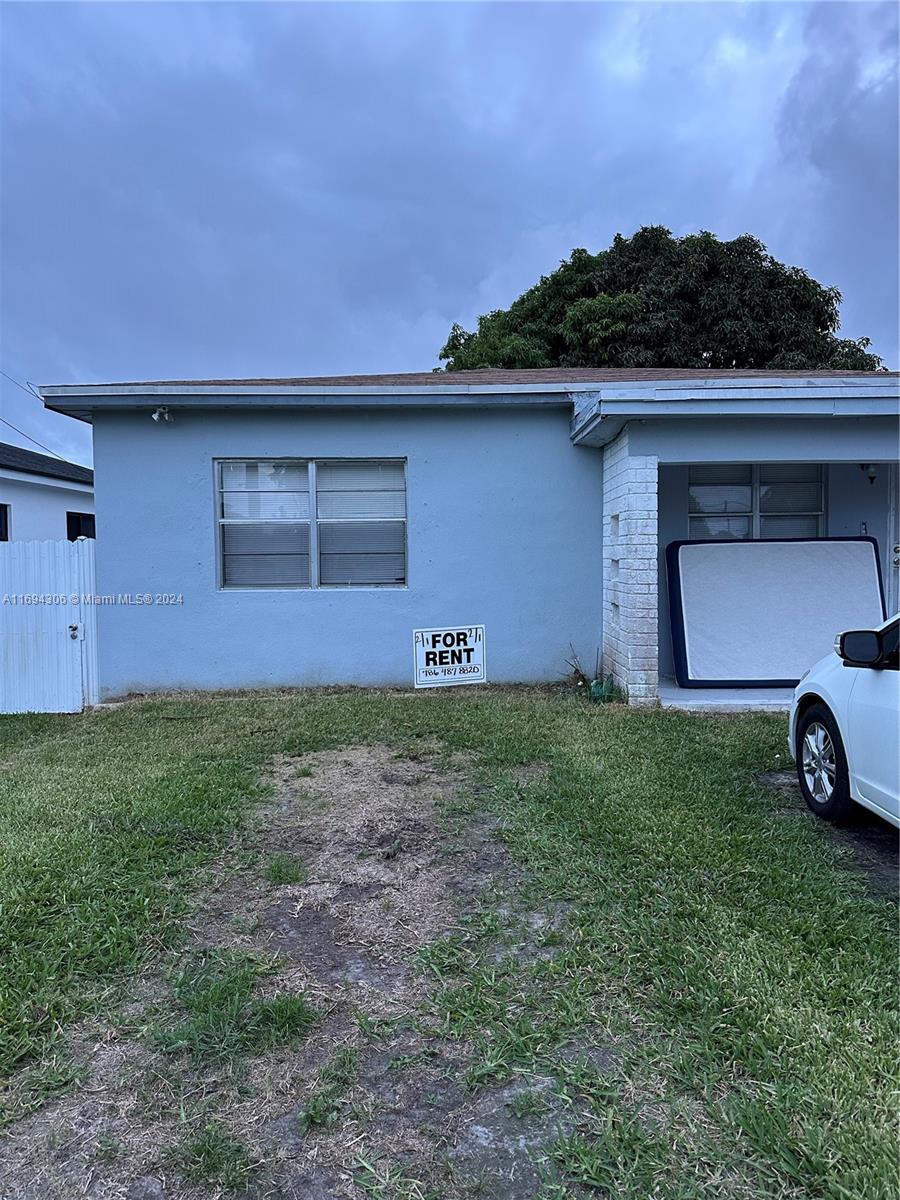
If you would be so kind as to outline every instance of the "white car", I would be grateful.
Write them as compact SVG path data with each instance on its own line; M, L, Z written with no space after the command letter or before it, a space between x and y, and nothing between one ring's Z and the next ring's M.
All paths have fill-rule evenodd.
M855 630L842 633L835 639L835 650L815 664L801 680L794 693L790 715L789 748L796 761L800 788L810 809L824 819L838 822L850 814L854 801L900 827L900 675L898 657L899 616L893 617L874 630Z

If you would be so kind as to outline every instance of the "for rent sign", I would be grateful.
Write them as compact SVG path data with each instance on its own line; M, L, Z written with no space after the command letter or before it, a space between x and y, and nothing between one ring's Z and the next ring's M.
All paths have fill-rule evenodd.
M414 631L415 688L485 682L485 637L484 626L476 625Z

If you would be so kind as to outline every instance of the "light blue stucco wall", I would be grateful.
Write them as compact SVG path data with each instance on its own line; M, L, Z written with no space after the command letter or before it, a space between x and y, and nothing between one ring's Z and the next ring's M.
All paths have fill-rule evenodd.
M718 418L690 418L678 420L635 420L629 426L629 445L631 454L655 454L661 462L674 463L714 462L845 461L897 461L900 444L896 418L880 416L853 417L831 416L781 417L774 416L744 417L722 416Z
M876 477L871 482L858 463L836 463L830 465L827 472L826 504L827 508L827 533L831 536L858 536L866 534L878 540L883 574L886 579L891 566L892 550L889 541L888 519L890 502L889 490L893 482L888 463L875 463Z
M413 628L482 622L486 627L488 679L497 682L558 680L573 647L592 668L601 635L602 560L601 454L571 445L568 412L562 408L541 409L299 412L251 411L177 412L172 424L154 423L147 413L97 413L94 429L94 466L98 516L97 583L99 593L183 593L183 606L103 606L98 613L101 695L162 689L285 686L329 684L410 685ZM408 588L218 591L213 459L239 457L405 457L408 461Z

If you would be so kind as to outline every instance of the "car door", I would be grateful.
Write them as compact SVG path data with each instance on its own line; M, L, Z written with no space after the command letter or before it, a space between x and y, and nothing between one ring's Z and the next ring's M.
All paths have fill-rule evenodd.
M900 672L898 668L898 635L900 631L900 621L895 621L883 631L886 665L881 668L853 668L855 679L848 702L849 759L854 793L862 800L896 819L900 818L900 739L897 732L900 719Z

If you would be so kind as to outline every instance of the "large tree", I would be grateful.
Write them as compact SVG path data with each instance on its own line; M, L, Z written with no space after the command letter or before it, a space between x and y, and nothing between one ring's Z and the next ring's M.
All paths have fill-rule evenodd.
M801 269L776 261L757 238L747 235L723 242L708 231L675 239L666 227L641 227L630 239L617 234L611 246L595 255L579 248L551 274L544 277L508 307L480 316L475 333L454 325L440 356L449 371L480 368L607 367L808 369L883 370L882 358L868 351L869 339L838 339L840 291L822 285Z

